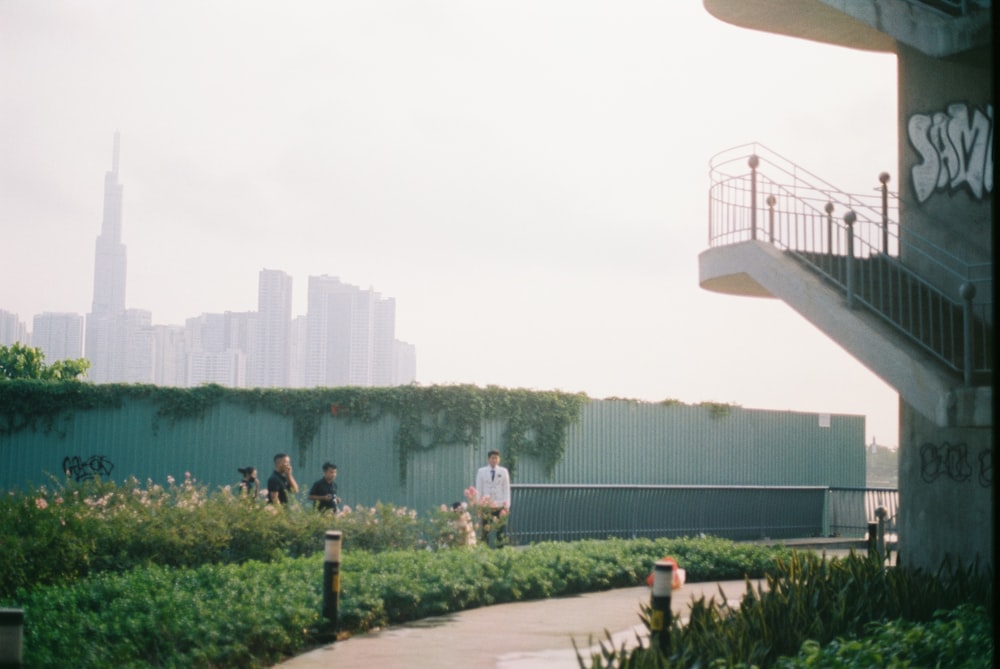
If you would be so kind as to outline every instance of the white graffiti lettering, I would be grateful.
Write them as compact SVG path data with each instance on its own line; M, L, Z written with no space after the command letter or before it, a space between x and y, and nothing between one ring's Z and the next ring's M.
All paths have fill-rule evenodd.
M966 186L975 198L980 199L993 191L993 105L987 105L985 112L963 103L954 103L947 106L947 113L917 114L910 117L907 129L910 142L921 158L921 163L914 166L911 171L914 188L918 202L924 202L937 190L953 190Z

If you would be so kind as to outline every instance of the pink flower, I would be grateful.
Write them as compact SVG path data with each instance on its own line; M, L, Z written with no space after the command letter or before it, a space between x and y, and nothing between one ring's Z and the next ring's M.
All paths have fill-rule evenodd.
M35 505L38 509L42 510L46 509L48 505L47 501L43 498L35 498Z

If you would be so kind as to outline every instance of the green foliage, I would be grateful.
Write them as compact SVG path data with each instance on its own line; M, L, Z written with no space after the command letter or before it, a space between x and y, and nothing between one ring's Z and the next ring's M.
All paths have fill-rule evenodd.
M775 665L781 669L817 668L830 669L850 669L856 667L947 667L953 669L986 669L993 666L994 643L991 617L985 607L963 604L951 610L937 610L930 622L914 622L900 619L874 622L868 625L865 637L839 637L825 646L811 640L804 643L797 656L780 658Z
M297 389L235 389L209 384L193 388L181 388L134 384L43 384L26 380L0 384L0 434L9 434L25 428L55 430L57 418L70 416L73 411L121 407L125 399L149 401L157 408L152 429L155 433L162 420L172 422L201 418L211 407L227 402L291 418L301 463L325 418L371 423L386 418L394 418L397 425L395 444L398 450L400 480L405 483L409 458L416 451L451 444L476 444L482 440L482 427L485 421L503 421L503 448L505 463L514 472L519 456L530 455L540 459L547 475L563 457L567 432L587 400L587 395L464 385L419 387L411 386L369 388L353 387Z
M957 656L958 641L928 630L938 611L955 609L967 603L984 608L992 606L992 578L972 567L944 565L936 576L917 570L886 569L881 561L852 554L849 558L825 560L812 553L794 553L789 560L779 559L775 570L766 576L766 585L753 587L748 579L746 592L738 608L706 598L693 602L686 625L674 619L666 656L650 644L628 651L605 646L593 660L595 668L626 667L659 667L884 666L910 666L887 661L900 651L886 647L889 636L881 641L855 643L873 633L899 637L928 635L928 649L913 652L915 656L932 657L939 652ZM824 648L840 637L838 644L858 651L883 654L885 662L833 665L825 661L841 652ZM798 665L786 659L799 653ZM895 627L886 624L895 620L907 621ZM985 642L978 638L969 642L974 646ZM989 624L978 621L976 631ZM911 666L933 666L916 662ZM644 611L648 626L648 608Z
M98 573L118 572L149 565L190 568L208 564L240 563L314 554L322 549L325 530L339 529L349 537L353 549L382 550L422 547L437 549L466 544L466 536L457 530L455 513L440 510L419 519L415 512L380 504L373 508L355 507L339 513L319 513L293 502L281 507L267 505L224 488L212 494L188 476L180 482L169 479L166 487L147 481L144 485L133 479L119 485L97 481L59 484L0 497L0 536L4 536L3 559L0 563L0 597L12 595L17 589L72 582Z
M685 625L672 621L669 656L643 645L629 652L608 646L592 658L595 667L931 666L983 666L974 662L991 654L992 582L972 567L944 565L937 575L885 568L880 561L859 557L825 560L812 554L715 538L649 539L538 543L512 551L468 546L459 513L443 508L421 518L414 512L385 505L334 514L316 512L293 503L279 508L222 489L212 495L188 476L165 487L131 481L121 486L98 482L42 488L0 498L0 535L5 537L4 560L0 562L0 605L25 609L25 664L29 667L265 667L322 642L329 630L322 614L323 537L329 528L344 533L338 630L353 633L485 605L642 584L655 561L670 554L687 570L688 581L747 579L746 592L738 608L706 598L693 602ZM649 608L636 612L648 625ZM752 586L750 579L764 579L764 585Z
M705 401L698 403L698 405L707 409L711 417L716 419L729 416L733 407L738 405L723 403Z
M50 365L46 365L44 358L44 352L39 348L33 348L16 342L9 346L0 345L0 381L17 380L64 381L75 380L86 373L90 366L90 362L85 359L65 360L57 361Z
M56 666L91 667L265 667L318 643L324 631L322 612L322 555L295 558L281 557L268 564L252 561L239 565L205 565L193 568L170 568L151 564L120 573L96 576L73 583L18 590L12 602L0 597L0 605L15 605L25 610L25 666L30 667ZM417 619L492 604L637 585L642 582L655 560L676 548L672 540L620 540L537 544L517 550L493 550L482 547L464 547L434 552L425 550L359 550L352 534L345 529L338 622L341 632L357 633ZM730 560L740 553L738 546L712 541L705 550L725 548Z

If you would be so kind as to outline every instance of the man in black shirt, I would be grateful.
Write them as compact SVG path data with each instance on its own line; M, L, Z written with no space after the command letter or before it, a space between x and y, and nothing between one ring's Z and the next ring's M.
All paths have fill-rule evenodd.
M335 481L337 473L337 465L327 462L323 466L323 477L314 483L309 492L308 499L313 500L318 511L332 510L336 513L341 499L337 496L337 485Z
M299 487L292 474L292 467L290 463L290 457L286 454L280 453L274 456L275 471L270 476L267 484L268 494L268 502L272 504L287 504L288 499L287 495L290 490L293 494L298 493Z

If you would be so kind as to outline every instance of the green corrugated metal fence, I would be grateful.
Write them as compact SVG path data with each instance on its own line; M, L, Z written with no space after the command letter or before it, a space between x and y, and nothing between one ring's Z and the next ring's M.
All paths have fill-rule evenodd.
M273 454L289 452L303 493L321 474L321 464L328 460L338 464L340 495L348 505L373 505L377 500L422 511L461 499L490 448L502 448L504 425L499 419L485 422L481 443L436 446L415 452L407 461L404 481L395 441L398 425L392 416L370 423L324 417L314 438L301 450L294 440L292 418L223 401L198 416L171 421L160 416L152 404L140 398L128 398L120 409L81 410L61 415L52 426L0 432L0 489L60 482L68 469L74 478L96 475L120 482L131 476L163 484L169 474L179 480L187 473L211 489L239 481L238 466L255 465L264 480L271 471ZM695 406L595 399L584 405L579 420L568 429L565 455L548 478L540 460L522 455L512 476L516 484L684 486L785 486L864 487L865 478L864 417L746 409L724 405Z

